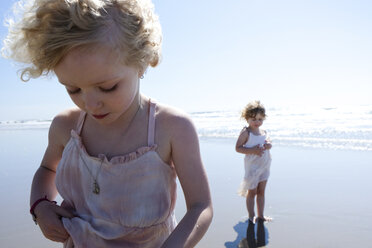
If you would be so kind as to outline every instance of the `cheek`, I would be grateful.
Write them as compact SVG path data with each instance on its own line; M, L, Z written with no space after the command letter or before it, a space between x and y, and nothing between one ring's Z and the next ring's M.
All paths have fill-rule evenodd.
M74 104L80 108L81 110L83 106L83 101L81 99L78 95L70 95L69 93L70 98Z
M129 107L133 101L137 93L137 89L134 85L133 87L127 87L120 89L114 94L110 97L109 97L111 104L113 104L119 107L119 106L122 108L129 108Z

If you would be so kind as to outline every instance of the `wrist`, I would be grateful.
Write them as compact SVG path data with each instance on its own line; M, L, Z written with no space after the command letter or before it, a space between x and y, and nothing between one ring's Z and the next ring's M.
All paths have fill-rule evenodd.
M40 203L45 202L49 202L54 204L58 203L56 201L52 201L47 198L47 196L40 198L35 201L32 205L30 209L30 213L32 216L33 220L37 226L37 216L35 212L36 207L39 206Z
M253 148L247 148L247 151L249 151L245 154L256 154L256 149L252 147Z

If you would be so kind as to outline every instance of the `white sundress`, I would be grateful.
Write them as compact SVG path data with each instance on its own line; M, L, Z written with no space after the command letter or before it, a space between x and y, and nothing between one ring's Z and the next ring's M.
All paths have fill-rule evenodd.
M246 154L244 158L245 174L244 178L242 182L237 193L245 198L249 190L257 188L259 182L264 181L268 179L270 174L271 156L269 150L265 150L262 156L251 154ZM269 137L265 130L262 135L256 135L246 130L249 134L248 140L243 146L246 148L251 148L257 145L263 145Z

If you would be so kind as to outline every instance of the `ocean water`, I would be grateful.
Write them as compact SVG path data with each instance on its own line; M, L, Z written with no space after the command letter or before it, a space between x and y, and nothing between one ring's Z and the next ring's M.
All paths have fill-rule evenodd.
M372 105L364 105L360 106L341 106L333 107L297 106L270 108L267 109L267 117L262 128L269 132L272 142L277 146L308 148L316 148L338 150L372 151ZM216 139L237 139L241 130L247 123L240 119L240 110L234 110L232 111L217 111L195 112L189 113L193 120L197 129L200 138L206 139L211 138ZM51 120L24 120L16 121L10 120L8 121L0 121L0 130L35 129L48 129L50 125Z
M298 106L275 108L268 108L266 111L268 116L263 125L262 128L268 131L272 141L276 146L322 148L341 150L349 150L372 151L372 105L366 105L362 106L324 107L302 107ZM240 111L225 111L221 112L204 112L192 113L192 117L198 130L200 137L212 138L223 138L236 139L243 127L247 125L246 121L240 120Z

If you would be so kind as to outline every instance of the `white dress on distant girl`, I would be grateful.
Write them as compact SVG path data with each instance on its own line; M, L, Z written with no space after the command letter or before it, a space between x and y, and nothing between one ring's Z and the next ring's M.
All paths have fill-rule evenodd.
M245 198L249 190L257 188L259 182L267 180L270 174L271 156L269 150L265 150L261 157L254 154L246 154L244 159L245 171L245 175L239 189L238 194ZM268 135L266 131L263 131L263 134L259 135L255 135L246 128L245 131L249 132L249 137L247 142L242 146L246 148L251 148L257 145L263 146L265 144L265 140L268 140Z

